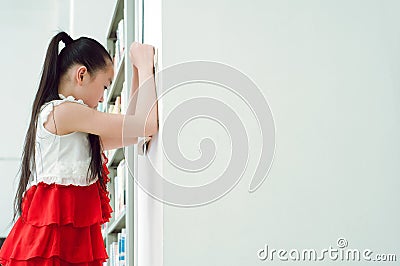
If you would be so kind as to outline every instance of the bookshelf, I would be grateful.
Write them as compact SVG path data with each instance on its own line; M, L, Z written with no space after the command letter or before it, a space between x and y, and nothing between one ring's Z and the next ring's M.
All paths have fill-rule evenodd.
M109 222L102 226L103 239L109 258L104 264L108 266L121 265L133 266L135 258L134 252L134 211L135 207L134 192L134 182L133 173L129 169L134 170L135 146L130 146L113 150L105 151L108 161L107 166L110 172L109 176L111 181L108 184L108 189L110 193L110 203L114 211ZM104 112L125 113L129 97L129 91L131 87L132 73L132 67L129 58L129 46L134 41L135 31L135 1L127 0L116 0L110 20L106 38L107 40L107 49L114 60L114 79L111 86L105 92L104 101L97 109ZM125 262L117 262L125 258ZM124 250L121 250L121 246L124 246Z

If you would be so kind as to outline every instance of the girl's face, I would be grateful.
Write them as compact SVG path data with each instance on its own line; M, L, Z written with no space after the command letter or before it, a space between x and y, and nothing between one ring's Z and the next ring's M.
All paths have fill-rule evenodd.
M84 80L82 85L83 91L82 100L90 107L96 109L99 102L104 102L104 91L109 88L111 84L113 79L114 73L113 65L111 63L107 65L106 69L99 70L92 75L88 74L84 76Z

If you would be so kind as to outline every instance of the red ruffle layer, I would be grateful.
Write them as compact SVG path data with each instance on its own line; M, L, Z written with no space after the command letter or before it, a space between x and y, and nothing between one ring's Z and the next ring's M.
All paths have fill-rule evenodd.
M22 218L24 222L36 226L44 226L52 224L64 225L71 224L75 227L85 227L97 223L101 224L108 221L109 215L107 208L108 203L106 198L101 191L98 182L88 186L83 186L48 184L42 182L32 186L26 193L22 205Z
M65 265L88 266L101 265L108 258L101 232L101 224L108 222L113 211L110 205L109 192L101 188L99 181L89 186L81 186L38 183L27 190L24 196L22 204L22 214L17 220L6 239L0 251L0 263L4 266L24 266L39 265L44 266ZM105 159L103 163L103 179L106 184L110 181L108 177L109 171L106 166L107 158L103 155Z
M70 263L84 263L98 261L100 265L108 257L106 253L99 223L84 227L74 227L71 225L60 226L56 224L46 226L38 227L25 223L22 219L18 219L6 240L2 248L0 262L3 265L23 265L31 260L46 263L46 258L56 259L60 259Z

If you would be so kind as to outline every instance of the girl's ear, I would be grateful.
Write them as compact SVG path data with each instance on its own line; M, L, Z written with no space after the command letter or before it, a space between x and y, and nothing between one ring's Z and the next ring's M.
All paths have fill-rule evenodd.
M78 85L82 85L83 83L84 78L86 78L88 74L87 69L85 66L81 66L77 69L76 73L76 77L75 77L78 84Z

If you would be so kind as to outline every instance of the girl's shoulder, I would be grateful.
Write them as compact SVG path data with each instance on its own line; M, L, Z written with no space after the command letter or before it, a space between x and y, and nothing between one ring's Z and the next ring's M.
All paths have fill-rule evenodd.
M52 100L43 104L40 109L39 116L39 122L44 128L44 125L51 116L50 114L52 113L55 107L63 103L69 102L76 103L83 105L88 107L89 106L82 101L84 100L79 99L75 99L72 95L68 96L67 97L61 94L59 94L59 95L61 99L58 99Z
M41 110L42 110L47 107L48 108L49 106L52 107L59 105L65 102L73 102L78 103L83 105L88 106L88 105L84 103L82 99L76 99L71 95L67 96L67 97L62 94L59 94L59 97L62 99L57 99L47 102L42 105Z

